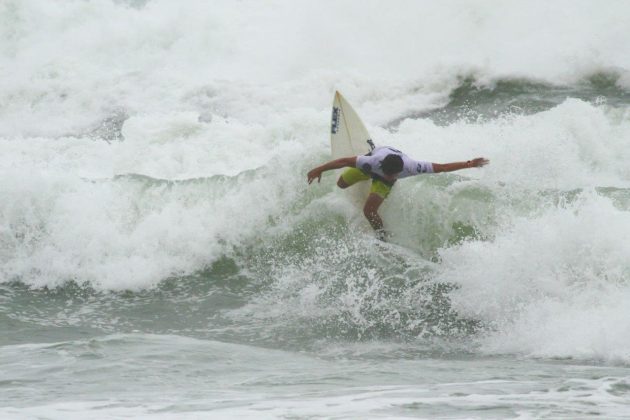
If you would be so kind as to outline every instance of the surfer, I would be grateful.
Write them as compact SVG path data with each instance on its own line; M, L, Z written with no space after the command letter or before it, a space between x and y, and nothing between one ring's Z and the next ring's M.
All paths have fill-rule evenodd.
M468 168L481 167L489 163L487 159L481 157L466 161L441 164L414 160L395 148L387 146L375 147L369 154L341 158L324 163L308 172L307 177L309 185L316 179L320 183L322 173L326 171L348 167L341 175L337 182L337 186L343 189L347 188L358 182L372 179L370 192L363 208L364 215L380 239L386 239L386 233L383 228L383 222L378 213L379 207L387 197L396 181L401 178L427 173L449 172Z

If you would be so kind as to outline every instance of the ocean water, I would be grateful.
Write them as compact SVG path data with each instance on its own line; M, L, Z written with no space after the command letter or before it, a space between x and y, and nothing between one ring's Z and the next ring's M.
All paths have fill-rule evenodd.
M630 4L625 1L337 1L1 0L0 11L0 417L4 419L158 419L249 418L254 419L485 418L630 418L630 25ZM484 155L492 161L486 168L409 178L398 183L380 211L393 238L389 245L376 241L361 213L335 185L336 174L326 172L320 184L306 185L306 171L329 159L330 109L334 90L341 91L361 115L376 143L396 146L417 159L448 163Z

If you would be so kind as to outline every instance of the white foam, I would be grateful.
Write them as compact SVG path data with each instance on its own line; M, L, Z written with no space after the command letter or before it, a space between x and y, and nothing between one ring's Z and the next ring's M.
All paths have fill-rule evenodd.
M461 287L451 295L453 306L463 315L483 320L492 331L483 341L483 346L487 352L514 352L538 356L573 357L630 362L628 351L630 322L627 318L627 308L630 303L629 262L630 248L623 232L630 230L630 217L627 212L615 208L608 199L592 193L585 193L572 205L551 208L534 217L515 219L489 242L472 241L442 251L443 267L439 280L457 284Z
M487 156L492 164L482 170L469 170L459 173L482 180L485 185L501 183L512 188L546 189L551 188L568 190L578 188L598 186L611 186L628 187L630 179L630 173L625 163L630 157L626 139L630 129L630 121L627 116L619 118L615 110L607 111L605 107L598 107L577 99L568 99L560 105L547 111L528 116L511 116L481 123L473 123L461 121L443 128L425 119L409 119L404 121L395 135L385 134L388 141L394 142L410 154L419 158L435 162L462 161L478 156Z
M605 8L598 1L512 2L502 4L455 2L421 3L405 0L394 7L383 1L369 1L359 8L352 1L307 2L274 1L263 7L256 2L214 1L211 6L200 0L176 5L166 0L152 0L143 7L130 7L123 1L68 2L54 6L43 0L30 0L8 4L5 9L0 61L4 76L0 82L3 117L0 133L7 135L64 135L85 127L117 108L127 109L131 114L190 110L189 96L203 87L214 91L224 80L267 87L266 97L279 96L289 91L317 99L319 108L329 104L331 90L341 88L357 100L376 99L397 86L408 84L445 92L457 75L474 73L481 82L491 82L499 77L524 77L568 84L594 72L614 70L621 73L620 84L629 79L630 58L622 52L630 49L626 29L630 23L627 3L610 1ZM256 103L262 116L275 107L273 103ZM313 84L312 74L323 80ZM293 90L289 84L293 81L300 86Z
M107 289L148 287L169 276L189 273L204 267L243 238L259 235L271 217L276 217L283 212L284 204L303 192L301 170L292 163L305 149L294 141L288 127L247 127L234 123L214 131L219 119L208 127L176 116L165 126L152 127L152 135L139 135L131 124L129 141L109 145L87 139L66 138L51 142L35 139L23 142L6 141L2 144L13 153L3 155L4 168L1 185L3 199L0 204L2 219L3 280L19 279L37 286L54 285L71 279ZM238 153L220 143L231 135L242 143ZM112 178L118 172L124 174L130 172L156 176L157 180L130 177ZM160 176L194 180L176 184L160 180ZM183 134L162 134L170 129L177 132L183 128ZM267 153L266 143L276 146Z

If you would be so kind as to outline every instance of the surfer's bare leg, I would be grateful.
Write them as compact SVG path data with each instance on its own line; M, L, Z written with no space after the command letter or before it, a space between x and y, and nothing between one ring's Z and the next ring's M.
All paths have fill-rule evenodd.
M375 231L379 232L383 232L383 224L382 220L377 211L385 199L379 195L375 193L370 193L367 199L363 209L364 214L370 224Z

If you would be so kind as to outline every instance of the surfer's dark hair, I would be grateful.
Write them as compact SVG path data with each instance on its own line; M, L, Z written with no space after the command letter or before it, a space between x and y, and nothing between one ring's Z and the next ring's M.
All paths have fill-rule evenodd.
M394 175L400 173L403 169L403 158L399 155L393 154L389 154L381 161L380 166L383 172L387 175Z

